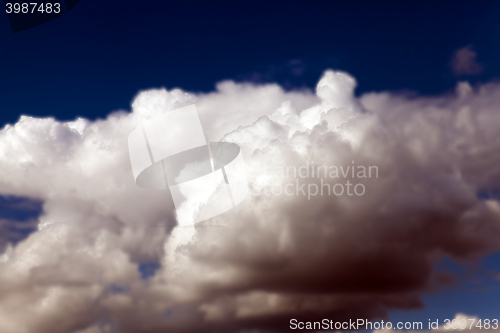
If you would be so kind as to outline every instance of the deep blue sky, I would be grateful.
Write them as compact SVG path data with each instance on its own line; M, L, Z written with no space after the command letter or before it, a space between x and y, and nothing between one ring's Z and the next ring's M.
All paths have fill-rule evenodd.
M407 1L311 1L243 2L139 0L82 0L72 11L46 24L14 34L10 30L6 14L0 14L0 124L13 123L23 114L38 116L54 116L59 119L67 120L82 116L93 119L118 109L130 109L130 103L139 90L161 87L169 89L179 87L189 91L212 91L216 82L225 79L267 81L276 81L288 88L314 87L323 70L330 68L344 70L355 76L359 84L357 92L409 89L424 94L438 94L453 88L457 80L451 73L449 63L454 50L472 44L485 70L481 75L468 79L484 82L500 76L500 1L421 1L411 3Z

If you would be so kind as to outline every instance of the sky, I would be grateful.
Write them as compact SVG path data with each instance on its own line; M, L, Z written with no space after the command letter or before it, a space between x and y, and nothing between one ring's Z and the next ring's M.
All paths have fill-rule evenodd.
M353 1L316 1L312 3L292 1L260 2L241 2L146 1L139 5L133 1L108 1L86 0L78 3L78 8L46 24L14 34L10 30L6 15L0 16L1 66L3 103L1 123L14 123L22 113L38 116L54 116L59 119L71 121L76 115L94 119L119 109L130 110L130 103L138 91L151 88L181 88L187 91L200 92L212 91L216 83L226 79L278 82L286 88L306 87L312 89L325 69L329 68L347 71L358 79L357 93L386 90L408 90L432 96L453 89L456 79L450 68L450 59L457 50L472 44L486 70L472 78L472 82L486 82L500 75L498 35L498 1L482 1L473 5L466 1L410 2L403 4L398 1L367 2Z
M453 319L456 315L493 320L500 314L500 182L498 129L500 125L500 1L381 2L347 1L206 2L120 1L81 0L70 12L37 27L13 33L6 15L0 15L0 315L1 333L50 333L235 332L288 332L289 320L356 319L419 321ZM178 207L169 191L141 189L134 176L127 138L135 128L168 112L195 103L206 140L232 142L241 148L250 193L243 203L193 229L178 226ZM322 179L333 187L347 180L364 185L364 195L301 195L296 187L292 196L274 189L291 185L319 186L321 180L280 175L275 170L314 164L332 167L377 166L378 176L360 179L352 175Z

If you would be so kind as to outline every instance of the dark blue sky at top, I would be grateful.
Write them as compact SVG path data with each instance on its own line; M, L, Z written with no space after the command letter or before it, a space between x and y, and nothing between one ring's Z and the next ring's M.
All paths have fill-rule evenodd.
M451 72L449 63L453 52L462 47L472 44L485 71L478 76L464 77L473 83L490 81L500 77L500 1L367 1L235 1L231 2L143 0L139 1L97 0L80 0L79 4L68 13L50 22L28 30L12 34L5 13L0 15L0 123L15 123L22 113L39 117L54 116L62 121L81 116L91 119L102 118L112 111L120 109L129 110L131 101L140 90L163 87L170 89L178 87L193 92L208 92L213 90L216 83L225 79L260 82L277 82L289 89L305 87L313 88L324 70L330 68L350 72L358 81L357 94L369 91L394 90L412 90L422 94L439 94L453 89L458 79Z

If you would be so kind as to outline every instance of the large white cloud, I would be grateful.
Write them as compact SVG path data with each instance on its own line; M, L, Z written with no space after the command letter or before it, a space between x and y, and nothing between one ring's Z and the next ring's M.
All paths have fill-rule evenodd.
M195 95L176 90L151 90L140 93L135 99L132 112L117 112L100 121L75 120L69 123L26 117L0 131L0 193L44 200L44 212L39 221L39 230L3 254L0 266L0 331L5 333L110 332L162 332L169 329L179 332L237 331L251 327L286 332L289 318L321 318L325 316L378 318L392 309L408 309L423 306L419 296L447 278L432 269L444 255L471 261L498 248L500 206L496 200L479 200L476 193L500 188L500 141L496 135L499 127L500 85L488 84L474 90L466 83L458 84L456 93L437 97L414 97L385 92L354 97L355 79L344 73L327 71L315 91L286 92L277 85L258 86L227 81L219 84L213 93ZM243 150L252 194L242 205L193 229L176 227L174 205L167 191L141 189L134 184L127 148L127 136L141 121L195 102L208 140L236 142ZM270 184L286 184L296 180L272 175L271 168L302 165L350 166L354 164L378 166L379 177L361 180L367 189L364 196L333 196L273 195L266 191ZM140 279L139 262L161 262L159 272L149 280ZM346 179L327 179L328 184L344 183ZM299 179L307 185L320 179Z

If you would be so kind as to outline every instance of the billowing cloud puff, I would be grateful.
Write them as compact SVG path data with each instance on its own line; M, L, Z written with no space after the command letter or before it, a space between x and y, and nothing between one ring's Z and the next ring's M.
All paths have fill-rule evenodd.
M44 202L37 231L15 246L9 245L0 259L0 331L5 333L202 332L237 332L249 329L288 331L290 319L309 320L328 318L383 318L391 309L412 309L422 307L420 296L451 280L450 273L434 271L435 265L445 256L463 260L474 260L497 249L500 232L500 206L497 201L477 195L500 188L500 143L497 133L499 126L500 86L491 83L474 90L466 83L459 83L456 93L433 98L413 97L386 92L354 96L355 79L345 73L326 71L314 93L309 91L286 92L277 85L236 84L230 81L220 83L213 94L192 94L177 90L151 90L140 93L132 104L133 112L113 112L105 120L64 122L26 117L0 130L0 194L32 198ZM127 135L141 122L177 108L196 103L207 140L234 142L242 148L251 195L234 209L191 228L177 228L173 201L168 191L142 189L134 184L127 148ZM159 263L157 273L146 279L139 270L146 263Z

